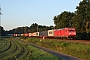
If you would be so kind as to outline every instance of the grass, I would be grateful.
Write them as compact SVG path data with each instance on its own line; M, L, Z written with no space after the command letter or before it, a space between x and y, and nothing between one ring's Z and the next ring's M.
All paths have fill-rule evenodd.
M30 44L25 44L23 41L22 43L19 39L21 38L2 38L2 40L0 40L0 49L1 47L0 52L1 50L0 55L0 60L61 60L61 59L53 55L42 50L41 50L29 45Z
M42 50L39 50L39 49L29 45L27 47L30 49L31 53L30 57L33 58L35 59L33 60L59 60L59 58L53 55Z
M75 42L70 42L56 41L46 39L44 40L37 38L27 38L26 40L31 43L34 44L44 47L49 48L56 51L64 53L69 55L76 56L76 57L81 58L86 60L90 60L90 44L79 43Z

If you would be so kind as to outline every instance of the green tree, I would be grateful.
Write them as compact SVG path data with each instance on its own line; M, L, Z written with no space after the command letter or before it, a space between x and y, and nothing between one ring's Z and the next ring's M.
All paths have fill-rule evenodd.
M77 31L78 35L79 33L80 35L79 34L80 38L88 39L90 36L90 2L86 1L88 0L84 0L79 3L79 6L76 7L77 10L75 12L75 16L71 19L72 25L72 27L75 27Z
M54 23L57 27L59 20L57 16L56 16L55 15L53 21L54 19Z
M60 28L71 27L71 18L76 14L66 11L63 12L59 15L58 16L54 16L54 20L53 18L54 21L55 26L56 24L56 28Z
M30 32L37 32L38 30L37 31L38 27L38 24L37 23L33 23L30 27Z
M40 25L36 24L38 23L33 23L33 25L32 23L30 27L27 26L23 27L18 27L8 31L5 32L8 34L16 34L14 33L19 34L28 33L33 32L42 31L49 30L55 28L52 26L48 26L42 25L44 26Z
M30 27L26 26L24 28L24 33L28 33L29 28Z
M75 16L79 19L76 20L79 24L76 25L81 27L78 28L82 30L79 30L83 33L84 32L88 33L89 31L90 18L90 3L86 0L84 0L78 4L80 5L76 7L77 11L76 12L77 15Z
M4 29L1 25L0 27L0 36L5 36L6 34Z

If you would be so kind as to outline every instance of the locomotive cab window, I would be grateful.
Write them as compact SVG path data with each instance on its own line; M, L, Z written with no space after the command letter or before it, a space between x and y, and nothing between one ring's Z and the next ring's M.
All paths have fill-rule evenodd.
M76 30L69 30L69 32L74 32Z

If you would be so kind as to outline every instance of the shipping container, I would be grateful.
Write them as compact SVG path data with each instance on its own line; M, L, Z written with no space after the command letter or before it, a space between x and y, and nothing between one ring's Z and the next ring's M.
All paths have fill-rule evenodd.
M13 34L13 36L16 36L16 34Z
M54 30L48 30L48 37L50 37L54 36Z
M48 31L43 31L43 36L46 37L48 36Z
M36 36L39 36L39 32L36 32Z
M31 33L29 33L29 37L31 37Z
M16 37L19 35L15 34Z
M42 37L47 37L48 35L48 31L41 31L43 32L39 32L39 36Z
M43 37L43 31L41 32L39 32L39 36L42 37Z
M27 37L29 36L29 33L25 33L24 36Z
M6 34L9 36L14 36L14 34Z
M21 34L21 36L24 36L24 34Z
M29 37L33 37L35 34L36 33L29 33Z
M22 34L17 34L18 37L22 36L20 35Z
M39 32L35 32L34 31L33 36L39 36Z

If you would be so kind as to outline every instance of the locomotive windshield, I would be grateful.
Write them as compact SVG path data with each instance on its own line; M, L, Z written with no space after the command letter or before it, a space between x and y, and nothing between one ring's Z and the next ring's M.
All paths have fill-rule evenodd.
M69 30L69 32L75 32L75 30Z

